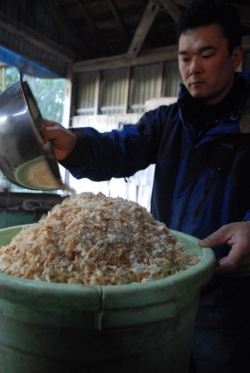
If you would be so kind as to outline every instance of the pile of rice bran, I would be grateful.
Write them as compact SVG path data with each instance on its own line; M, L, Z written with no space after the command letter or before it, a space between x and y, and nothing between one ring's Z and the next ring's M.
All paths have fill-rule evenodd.
M52 210L37 223L25 227L14 237L10 243L0 249L0 272L23 278L60 283L73 283L89 285L111 285L150 281L163 278L186 269L200 261L200 258L190 251L186 250L183 245L169 230L164 224L156 221L148 211L137 203L119 198L113 198L107 197L100 193L96 195L92 193L81 193L67 198L60 204L55 206Z

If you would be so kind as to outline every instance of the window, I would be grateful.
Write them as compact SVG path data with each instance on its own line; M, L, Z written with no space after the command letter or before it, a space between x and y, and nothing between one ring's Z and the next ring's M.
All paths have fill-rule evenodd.
M129 112L135 113L139 113L144 111L144 105L147 100L151 98L157 97L158 88L159 80L159 64L150 64L152 65L137 66L133 67L131 73L130 91L129 98Z
M177 61L169 61L164 63L164 74L162 90L162 96L165 97L177 97L178 95L179 87L180 83L182 80L179 70Z
M128 70L125 68L120 69L101 71L100 90L100 114L117 114L126 112L126 108L125 101L126 103L127 75L127 71Z
M77 75L77 104L76 102L77 107L76 111L77 115L94 115L96 110L95 106L96 104L95 102L96 92L97 72L87 72Z

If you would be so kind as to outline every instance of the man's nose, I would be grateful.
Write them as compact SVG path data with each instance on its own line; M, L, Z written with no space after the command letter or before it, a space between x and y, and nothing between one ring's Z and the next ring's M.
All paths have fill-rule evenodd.
M202 66L200 62L199 58L194 57L191 61L190 66L190 75L197 74L201 73L203 68L202 67Z

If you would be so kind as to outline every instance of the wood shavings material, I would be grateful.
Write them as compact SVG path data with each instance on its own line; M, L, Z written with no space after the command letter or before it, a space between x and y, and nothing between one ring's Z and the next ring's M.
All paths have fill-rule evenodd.
M163 278L186 269L200 261L200 258L190 251L186 250L183 245L169 230L164 224L156 221L148 211L137 203L119 198L106 197L101 193L96 195L92 193L81 193L67 198L60 204L56 206L36 224L22 228L21 232L14 237L10 243L0 249L0 271L7 274L23 278L60 283L73 283L89 285L112 285L151 281Z

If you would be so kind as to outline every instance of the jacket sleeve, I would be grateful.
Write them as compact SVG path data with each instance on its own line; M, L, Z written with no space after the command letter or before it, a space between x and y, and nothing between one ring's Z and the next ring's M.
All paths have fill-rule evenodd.
M250 221L250 210L248 210L244 218L243 217L243 221Z
M77 137L77 143L71 154L64 160L59 163L67 168L74 177L78 179L85 177L95 181L100 181L109 180L113 177L118 178L131 176L136 172L147 167L155 161L159 144L161 137L163 115L160 113L159 108L143 115L137 124L133 125L124 125L123 130L113 130L110 132L101 133L93 128L88 127L75 129Z

